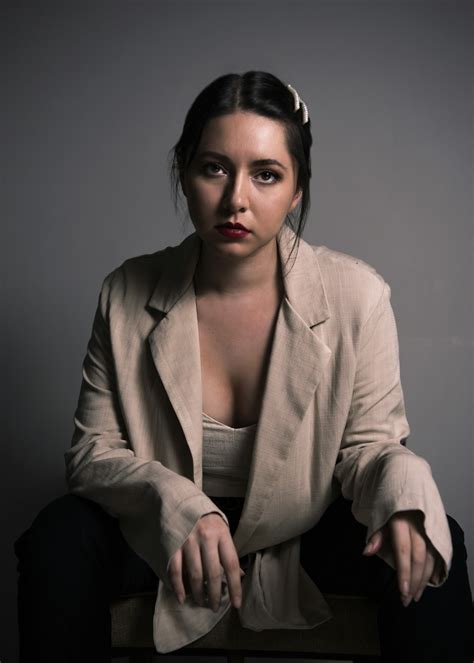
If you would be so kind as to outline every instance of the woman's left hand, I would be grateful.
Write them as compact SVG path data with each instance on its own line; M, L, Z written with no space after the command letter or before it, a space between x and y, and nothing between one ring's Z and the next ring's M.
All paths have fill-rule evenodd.
M443 560L435 549L424 532L423 515L420 510L406 510L395 513L382 528L374 532L370 538L363 552L366 555L373 555L378 551L386 539L390 540L395 560L399 587L403 604L407 607L411 600L419 601L428 582L436 584L440 582Z

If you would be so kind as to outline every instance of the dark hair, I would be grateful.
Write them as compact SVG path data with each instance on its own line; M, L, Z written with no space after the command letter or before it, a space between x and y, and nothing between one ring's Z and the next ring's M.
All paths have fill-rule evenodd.
M192 160L198 147L204 127L210 119L238 111L249 111L281 122L284 126L288 150L298 164L297 186L302 192L296 223L294 219L295 213L290 213L285 221L297 235L295 244L298 244L304 228L310 205L309 181L311 176L310 150L312 143L310 126L311 121L302 124L302 108L295 112L293 95L285 84L274 75L261 71L249 71L242 74L227 74L217 78L201 91L191 106L186 116L182 133L178 141L170 151L170 175L175 209L178 210L180 186L186 168Z

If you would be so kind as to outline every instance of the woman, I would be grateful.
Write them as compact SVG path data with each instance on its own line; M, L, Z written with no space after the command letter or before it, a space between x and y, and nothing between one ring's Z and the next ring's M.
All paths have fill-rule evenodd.
M232 606L247 628L312 628L332 617L321 590L370 594L379 601L379 629L383 661L470 661L469 623L471 599L462 529L445 511L428 463L404 446L409 433L399 375L398 345L388 283L367 263L328 248L308 245L301 237L309 205L311 131L308 109L294 88L263 71L219 77L199 94L189 111L171 163L176 193L181 187L195 231L178 246L128 260L104 279L86 357L71 449L65 454L69 493L48 505L14 546L19 559L19 617L22 660L105 661L110 655L110 598L122 594L158 589L153 629L157 651L174 651L209 631ZM34 609L34 596L46 596L41 613Z

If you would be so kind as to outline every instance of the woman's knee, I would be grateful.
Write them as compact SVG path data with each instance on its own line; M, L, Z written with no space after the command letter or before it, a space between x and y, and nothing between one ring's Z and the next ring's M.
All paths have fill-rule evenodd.
M71 494L66 494L55 499L42 508L33 521L29 528L22 533L14 543L14 551L20 562L27 562L31 564L40 564L50 557L65 558L83 545L85 530L94 537L101 536L104 532L104 528L111 525L106 520L113 520L101 508L98 504L84 498Z
M458 547L464 546L464 532L462 528L458 522L451 516L447 513L447 518L450 529L451 536L453 547Z
M447 581L457 586L459 592L463 594L466 599L466 603L472 606L472 597L468 570L467 565L467 551L465 543L464 531L458 522L451 516L447 514L447 518L450 529L453 551L451 566Z

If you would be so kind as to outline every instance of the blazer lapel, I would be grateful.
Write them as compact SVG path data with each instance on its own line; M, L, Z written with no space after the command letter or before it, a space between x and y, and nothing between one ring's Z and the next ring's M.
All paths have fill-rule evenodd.
M167 248L162 274L148 303L150 307L161 311L164 315L148 336L148 340L153 360L169 399L181 426L192 456L193 464L193 481L202 489L202 388L199 341L196 302L193 281L193 277L200 250L200 237L194 233L186 238L179 246Z
M239 524L234 534L235 547L243 554L251 547L251 538L264 512L289 453L291 447L331 355L331 349L311 331L314 326L329 318L329 309L319 268L313 249L305 242L301 240L296 258L288 265L289 273L284 279L286 295L283 299L276 324L259 422L257 428L245 500ZM284 268L295 234L284 225L278 239L280 262Z

